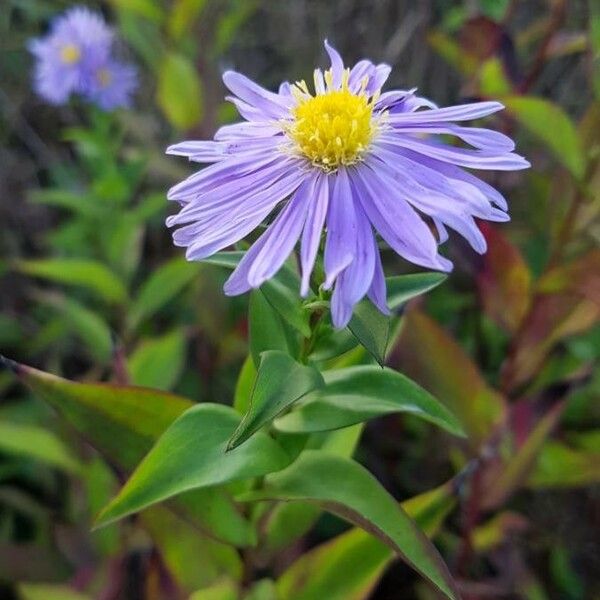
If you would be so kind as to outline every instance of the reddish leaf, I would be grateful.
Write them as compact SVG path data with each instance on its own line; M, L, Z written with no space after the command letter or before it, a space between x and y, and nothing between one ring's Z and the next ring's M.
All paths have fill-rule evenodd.
M474 448L478 447L502 416L504 403L500 395L490 388L473 362L447 332L431 319L416 309L406 315L404 325L394 355L399 361L399 368L448 406L463 425Z
M531 273L520 252L500 230L486 223L481 223L481 227L488 244L488 251L483 257L481 270L478 274L477 281L482 304L485 311L491 319L511 333L515 332L527 312L531 298Z

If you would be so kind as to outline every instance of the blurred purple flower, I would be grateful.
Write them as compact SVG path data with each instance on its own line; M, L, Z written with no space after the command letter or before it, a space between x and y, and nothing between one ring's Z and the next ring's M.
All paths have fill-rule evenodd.
M90 79L86 86L85 95L88 98L103 110L109 111L119 107L129 107L131 104L131 97L137 86L137 72L135 68L130 65L113 60L108 60L92 72Z
M257 287L275 275L300 239L301 294L306 296L323 230L327 230L324 253L325 289L333 289L331 301L332 321L337 328L347 325L355 304L366 295L382 312L387 313L386 288L375 232L402 257L421 266L449 272L453 263L438 254L438 244L447 238L446 225L463 235L479 254L486 251L486 243L473 217L495 221L508 221L507 203L500 193L462 168L509 170L526 169L530 163L513 152L514 144L508 137L495 131L454 124L486 116L504 108L499 102L482 102L442 108L415 94L415 90L379 93L390 72L390 66L362 60L348 70L336 50L324 42L332 63L329 71L314 70L314 97L305 82L281 84L277 94L266 90L239 73L226 72L222 79L234 96L228 98L247 121L221 127L212 141L187 141L167 148L170 154L186 156L194 162L215 163L173 187L167 196L181 205L181 212L166 219L169 226L182 225L173 235L175 245L187 247L187 260L200 260L235 243L257 228L278 205L280 210L271 224L245 255L224 286L225 294L236 295ZM466 148L445 144L437 135L453 135L472 147ZM429 217L438 237L431 230L422 215Z
M110 57L115 34L100 15L84 7L74 7L54 20L47 35L30 41L28 47L36 59L34 78L34 87L37 93L49 102L58 105L66 103L73 92L86 96L106 110L120 106L128 105L131 94L135 85L135 73L133 68L117 63Z

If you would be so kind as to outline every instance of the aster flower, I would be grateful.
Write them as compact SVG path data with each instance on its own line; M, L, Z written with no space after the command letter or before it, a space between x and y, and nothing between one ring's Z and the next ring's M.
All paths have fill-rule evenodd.
M74 7L54 20L46 37L30 40L29 49L36 58L34 78L34 86L37 93L49 102L58 105L66 103L71 95L77 93L87 98L104 110L109 110L122 106L128 106L133 92L137 84L136 72L134 68L113 59L112 54L114 39L114 33L100 15L84 7Z
M54 20L48 34L43 38L31 40L28 47L37 60L35 68L34 83L36 91L51 104L64 104L71 94L85 91L88 74L108 59L113 39L113 32L99 15L83 7L74 7Z
M85 96L102 109L108 111L121 107L129 107L131 103L131 97L137 86L137 70L130 65L111 59L92 70L85 91Z
M376 234L404 259L427 268L449 272L453 264L438 253L438 244L447 238L446 225L466 238L477 253L486 251L486 243L474 220L507 221L507 203L499 192L463 169L514 170L529 167L527 160L513 153L514 144L508 137L495 131L455 124L489 115L504 108L499 102L483 102L440 108L411 90L380 92L391 70L388 65L362 60L348 70L337 51L325 42L332 66L326 71L314 70L314 94L305 82L282 83L277 93L268 91L237 72L226 72L222 79L233 95L228 98L246 121L221 127L212 141L188 141L169 147L167 153L189 157L192 161L212 164L173 187L167 196L181 205L179 213L167 218L167 226L180 226L173 235L175 245L187 247L187 260L200 260L244 238L278 208L277 216L244 256L224 287L225 294L236 295L258 287L275 275L300 241L301 295L306 296L322 236L326 232L324 251L325 289L334 289L331 298L332 321L337 328L347 325L355 304L366 296L384 313L388 313L385 282ZM453 146L440 139L440 135L455 137L472 147Z

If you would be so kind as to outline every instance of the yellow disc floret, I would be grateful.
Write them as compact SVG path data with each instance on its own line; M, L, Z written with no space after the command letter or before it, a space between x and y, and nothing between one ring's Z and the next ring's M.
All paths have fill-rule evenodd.
M67 44L62 47L60 52L61 60L66 64L73 64L79 61L81 56L81 52L77 45L71 44Z
M314 96L307 94L306 83L296 84L305 94L295 94L299 102L292 111L293 121L286 126L286 131L295 143L297 150L314 164L329 172L343 165L350 165L359 161L363 152L367 149L376 129L376 124L373 118L373 97L369 98L362 90L356 94L349 90L347 84L347 73L340 90L329 90L322 94Z
M101 87L104 88L108 86L112 81L112 74L110 70L106 68L101 68L103 69L99 69L96 76Z

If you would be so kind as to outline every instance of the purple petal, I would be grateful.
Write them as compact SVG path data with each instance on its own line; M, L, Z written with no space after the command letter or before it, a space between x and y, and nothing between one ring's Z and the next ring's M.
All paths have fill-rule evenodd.
M423 126L414 124L416 125L400 125L393 128L394 132L398 133L421 134L447 134L455 136L474 147L485 151L502 153L514 150L515 146L514 142L507 136L499 132L483 128L467 127L462 127L450 124L448 125L432 124Z
M228 71L223 74L223 80L228 89L240 99L254 108L258 110L268 117L277 119L285 117L289 114L289 104L284 98L261 87L242 74L232 71Z
M309 283L311 274L313 270L328 209L329 193L329 186L327 181L327 177L323 174L319 174L314 178L312 191L313 198L309 205L307 217L302 236L301 251L302 280L301 287L301 296L305 297L309 291Z
M386 283L379 250L375 238L373 238L374 251L375 261L373 277L370 288L367 293L368 297L383 314L389 315L390 311L387 302L387 298Z
M471 120L492 114L504 108L502 104L498 102L480 102L474 103L407 113L399 113L391 114L389 118L390 122L394 124L413 123L431 123L451 121L458 121Z
M350 264L354 256L357 224L352 193L348 176L345 169L341 169L335 174L330 177L331 184L330 195L327 217L327 237L325 246L324 261L326 280L323 285L324 289L330 289L338 275Z
M326 39L324 44L331 61L331 66L333 89L337 89L341 86L344 67L343 61L340 55L337 50L330 45Z
M383 181L379 175L377 166L371 167L365 164L353 170L351 181L357 189L357 193L366 214L375 228L390 246L399 254L408 260L416 264L445 271L451 270L451 262L438 255L436 241L429 228L400 194L396 185L392 185L389 181Z
M415 138L386 134L381 136L380 140L388 144L406 148L441 161L465 167L486 170L518 170L528 168L531 164L518 154L510 153L492 154L485 152L450 146L439 143L434 143Z

